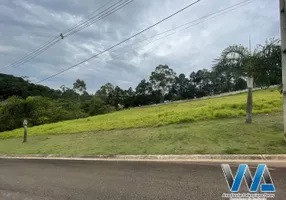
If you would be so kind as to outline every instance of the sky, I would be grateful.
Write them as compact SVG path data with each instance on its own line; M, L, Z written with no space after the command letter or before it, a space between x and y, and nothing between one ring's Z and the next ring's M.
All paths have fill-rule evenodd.
M206 18L198 24L194 24L186 29L181 28L139 43L141 41L178 26L216 12L225 8L244 1L245 0L202 0L184 11L119 46L72 69L40 83L56 89L63 85L71 88L76 79L80 79L86 81L88 93L95 93L104 84L109 83L119 86L124 89L135 88L142 79L148 79L155 67L161 64L165 64L172 68L177 74L184 73L188 76L191 72L201 69L211 69L214 59L219 57L223 49L230 45L239 44L249 47L249 39L251 35L251 46L253 50L258 44L264 44L266 38L280 38L279 7L279 0L254 0L247 4L214 18ZM136 0L109 16L75 34L66 37L37 57L22 65L9 68L0 72L28 78L32 82L36 82L82 61L114 45L159 21L195 1L196 0ZM107 0L0 0L0 69L19 59L73 27L107 3ZM100 13L120 0L114 0L93 15Z

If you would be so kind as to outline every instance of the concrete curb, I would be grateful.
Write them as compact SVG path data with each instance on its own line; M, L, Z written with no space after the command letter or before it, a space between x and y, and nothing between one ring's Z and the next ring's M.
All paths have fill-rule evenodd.
M63 160L95 160L118 161L182 161L211 162L228 161L232 161L236 162L243 161L256 162L254 161L273 162L286 162L286 154L272 154L237 155L227 155L225 154L221 155L217 154L205 155L59 155L51 154L53 155L33 154L18 155L14 154L0 154L0 159L40 159Z

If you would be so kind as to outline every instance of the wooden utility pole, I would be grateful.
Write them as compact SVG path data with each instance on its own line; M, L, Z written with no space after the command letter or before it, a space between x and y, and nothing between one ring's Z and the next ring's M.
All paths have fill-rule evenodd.
M283 94L283 111L284 129L284 139L286 142L286 0L280 0L280 20L281 38L281 44L282 62L282 76Z

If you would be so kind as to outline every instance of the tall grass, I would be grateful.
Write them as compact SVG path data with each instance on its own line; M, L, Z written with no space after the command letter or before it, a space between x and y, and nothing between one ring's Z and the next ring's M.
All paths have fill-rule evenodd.
M138 108L111 113L82 119L72 120L32 127L28 128L28 135L57 134L64 134L105 130L145 127L157 126L202 120L224 118L243 116L246 114L246 93L242 94L217 98L202 100L196 100L188 102L143 108ZM277 91L269 90L253 91L253 114L258 114L276 112L282 112L282 96ZM23 130L21 129L14 130L0 133L0 138L22 137Z

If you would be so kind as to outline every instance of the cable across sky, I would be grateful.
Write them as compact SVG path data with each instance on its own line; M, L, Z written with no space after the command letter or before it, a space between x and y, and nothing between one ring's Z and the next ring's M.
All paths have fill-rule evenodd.
M57 43L63 39L80 31L103 19L119 10L120 9L126 6L136 0L120 0L114 4L113 4L107 8L96 15L93 15L95 12L101 9L107 5L114 0L111 0L103 6L98 9L91 14L87 16L87 19L85 19L78 23L73 27L65 32L61 33L53 39L45 43L40 47L27 55L16 61L3 67L4 68L0 68L0 70L6 70L17 67L31 60L37 56L41 54Z
M151 41L146 44L140 45L136 47L135 48L137 48L141 46L145 46L150 44L154 42L165 38L175 34L182 31L186 30L190 28L198 25L202 23L220 16L234 10L249 4L257 0L246 0L242 2L241 2L217 11L213 13L203 16L199 18L186 23L180 25L175 27L159 33L147 38L142 40L135 43L129 44L124 46L111 52L124 49L132 46L152 39L157 37L158 36L163 35L169 32L171 32L171 33ZM117 56L122 54L130 50L135 49L133 48L126 50L121 52L121 53L115 55Z
M114 55L113 57L116 57L121 55L128 51L144 46L146 46L159 40L161 40L177 33L198 25L207 21L213 19L230 12L234 10L249 4L257 0L246 0L241 2L240 2L231 6L224 8L212 13L208 14L196 19L182 24L170 29L164 31L147 38L142 40L135 43L129 44L122 47L118 49L116 49L110 52L114 52L120 50L121 50L121 51L120 53ZM138 45L136 47L130 48L125 51L123 51L122 50L123 50L128 47L132 47L134 45L142 43L144 44ZM155 38L157 39L151 41L147 43L143 43L144 42L152 39ZM157 38L155 37L160 36L162 36L160 35L165 35L161 37ZM170 33L166 35L165 36L166 33ZM42 80L38 82L36 83L38 83L42 81Z
M86 62L116 47L133 38L154 27L172 17L176 15L194 5L201 1L202 0L198 0L194 2L190 4L189 4L183 8L168 16L152 25L142 30L131 36L116 44L102 51L101 52L94 55L80 62L65 69L56 73L41 80L35 83L39 83L49 79L65 72Z

